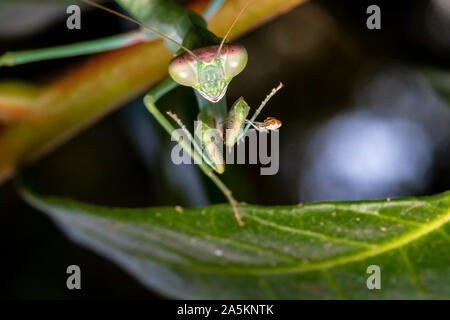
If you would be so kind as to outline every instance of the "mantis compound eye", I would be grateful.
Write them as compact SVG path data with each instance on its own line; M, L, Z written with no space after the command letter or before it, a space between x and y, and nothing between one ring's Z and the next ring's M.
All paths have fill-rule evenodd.
M236 44L227 45L228 48L226 58L224 65L225 73L227 77L233 77L239 74L245 67L247 63L248 59L248 55L246 49L242 45Z
M194 69L195 67L188 62L183 55L179 55L172 60L169 65L168 71L173 80L180 84L185 86L194 87L198 83L197 74Z

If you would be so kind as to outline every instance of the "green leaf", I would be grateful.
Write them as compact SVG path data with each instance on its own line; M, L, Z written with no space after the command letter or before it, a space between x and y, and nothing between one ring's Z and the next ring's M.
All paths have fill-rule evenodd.
M428 197L398 199L389 201L329 202L292 206L263 207L243 204L241 208L246 224L243 228L238 226L228 205L218 205L193 209L174 207L135 209L105 207L85 204L66 199L43 197L22 188L23 198L34 207L47 213L57 222L71 239L106 256L127 270L148 287L170 297L193 299L209 298L258 299L274 298L281 299L379 299L450 298L450 239L449 235L450 205L450 192ZM368 290L366 283L368 278L367 269L371 264L381 267L381 289Z

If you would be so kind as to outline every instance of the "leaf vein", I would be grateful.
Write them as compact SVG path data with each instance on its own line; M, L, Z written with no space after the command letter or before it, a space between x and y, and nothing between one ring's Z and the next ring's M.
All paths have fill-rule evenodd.
M328 236L324 234L308 230L293 228L275 223L258 217L252 216L245 214L246 217L256 221L262 224L267 225L276 229L284 231L291 233L295 233L320 239L332 242L342 243L353 246L360 247L372 248L375 246L360 241L356 241L343 238L339 238Z

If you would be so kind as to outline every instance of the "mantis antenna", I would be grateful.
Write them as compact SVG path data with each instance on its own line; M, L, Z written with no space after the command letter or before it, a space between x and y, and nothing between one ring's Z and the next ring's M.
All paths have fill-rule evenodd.
M217 56L219 56L223 46L231 31L242 14L245 11L252 1L248 1L240 11L229 28L221 42L217 52Z
M180 43L176 41L164 34L160 32L154 28L150 27L139 21L123 14L99 4L96 3L90 0L80 0L80 1L108 12L134 23L155 33L161 37L170 41L186 51L198 61L200 61L200 59L189 49L184 46Z

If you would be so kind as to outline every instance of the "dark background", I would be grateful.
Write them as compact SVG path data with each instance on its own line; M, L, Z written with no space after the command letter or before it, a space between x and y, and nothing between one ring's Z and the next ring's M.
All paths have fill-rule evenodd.
M450 189L450 110L433 92L422 72L432 67L443 70L450 68L450 4L447 0L425 1L335 1L317 0L305 4L261 27L239 40L249 51L249 67L231 83L228 95L229 104L242 95L254 108L280 80L286 86L266 107L261 117L275 116L284 122L280 132L280 172L274 176L259 176L259 165L236 165L227 167L224 179L239 200L266 205L285 204L321 200L347 200L433 194ZM42 192L110 206L148 206L171 205L198 206L225 201L219 191L192 166L174 166L170 161L170 147L167 136L145 110L139 98L110 115L26 170L27 174ZM11 182L0 187L0 209L2 231L0 235L0 297L12 299L153 298L159 298L113 264L92 252L70 242L45 215L30 208L17 196ZM11 3L9 10L21 10L24 21L20 23L1 4L0 51L39 47L95 38L123 31L132 27L112 15L96 10L83 10L81 31L68 31L65 27L65 6L42 7L43 17L40 21L36 9L25 11L23 6ZM20 79L40 83L48 80L82 58L74 58L38 63L0 70L0 79ZM196 117L195 99L191 90L179 87L161 101L162 108L169 107L188 123ZM82 291L66 290L66 267L72 264L80 265L82 272ZM368 30L366 9L371 3L381 6L381 30ZM27 14L37 19L26 19Z

